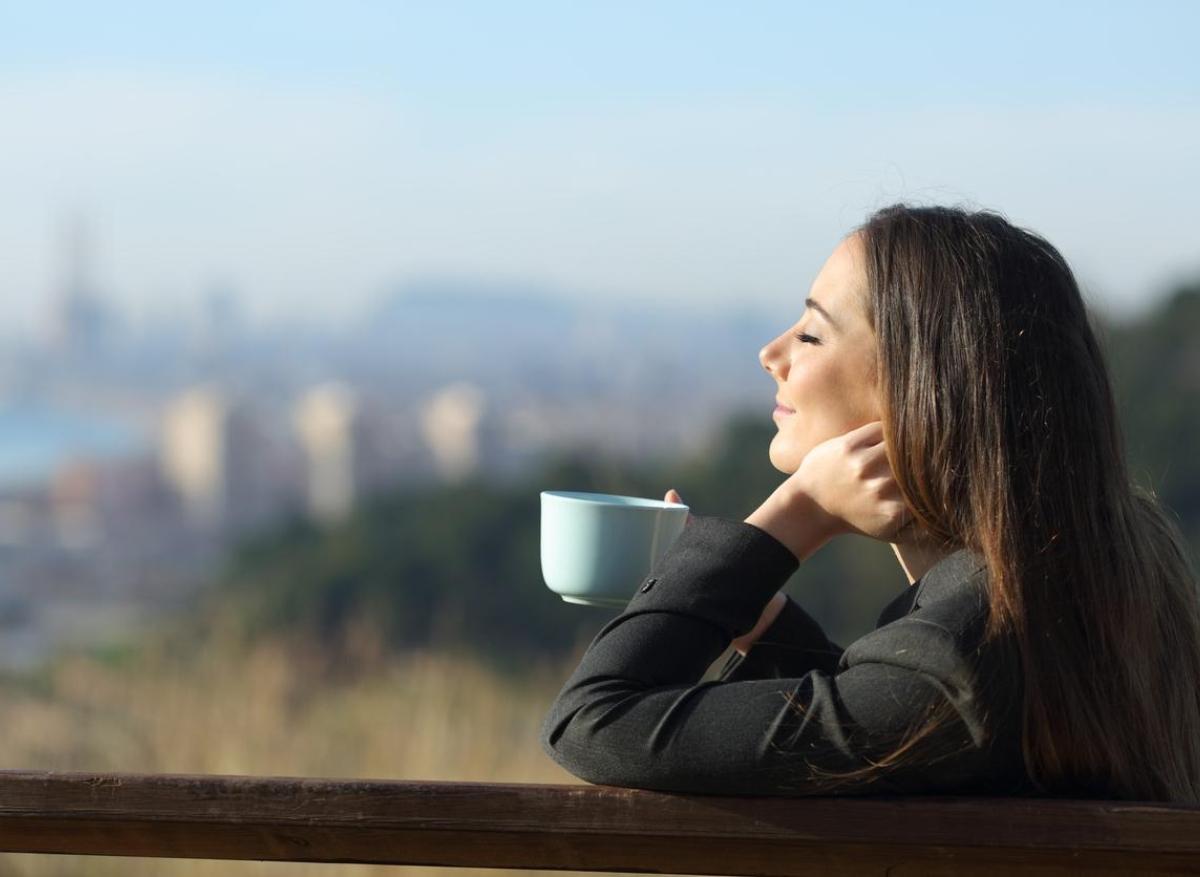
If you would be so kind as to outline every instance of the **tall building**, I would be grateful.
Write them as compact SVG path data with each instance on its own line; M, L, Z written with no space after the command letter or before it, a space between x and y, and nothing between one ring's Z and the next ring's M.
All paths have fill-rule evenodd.
M328 383L314 387L302 396L295 407L294 422L304 451L306 507L312 516L322 520L334 520L346 516L369 483L371 464L371 450L367 427L359 401L351 390L342 384Z
M465 382L457 382L444 387L427 400L420 410L421 431L431 453L436 468L441 477L448 480L458 480L473 474L493 458L495 449L490 425L487 419L487 402L485 394L478 386Z
M160 437L160 462L164 479L174 490L190 523L203 528L239 529L262 521L271 511L273 492L263 478L265 443L250 409L213 386L201 386L183 393L170 403L163 416Z
M101 346L109 329L110 315L99 295L92 275L91 242L87 225L82 216L76 216L64 223L60 247L61 259L59 269L61 276L52 299L48 339L51 348L63 355L75 355L93 352Z

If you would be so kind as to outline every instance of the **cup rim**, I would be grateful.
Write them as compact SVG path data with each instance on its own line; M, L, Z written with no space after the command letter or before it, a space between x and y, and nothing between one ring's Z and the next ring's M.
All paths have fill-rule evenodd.
M645 508L661 510L688 510L688 505L681 503L675 503L642 497L580 491L569 491L543 490L540 495L544 498L550 497L571 502L622 508Z

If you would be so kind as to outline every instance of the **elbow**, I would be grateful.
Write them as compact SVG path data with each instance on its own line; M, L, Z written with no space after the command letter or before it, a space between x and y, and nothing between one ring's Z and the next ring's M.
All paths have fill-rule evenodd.
M574 744L571 716L562 716L557 709L552 709L543 720L539 736L542 749L551 759L574 775L583 779L587 779L583 774L587 772L586 765L581 765L573 753L586 752L586 747Z
M604 756L605 748L602 741L586 731L577 720L577 712L564 716L552 709L543 722L539 736L542 749L556 763L574 776L588 783L610 785L623 785L623 779Z
M559 762L559 755L556 743L559 737L559 724L555 713L552 709L543 720L539 734L539 742L544 752L555 761Z
M544 752L557 763L570 770L570 766L564 762L564 748L562 737L569 730L571 715L563 715L557 702L544 717L539 734L539 742Z

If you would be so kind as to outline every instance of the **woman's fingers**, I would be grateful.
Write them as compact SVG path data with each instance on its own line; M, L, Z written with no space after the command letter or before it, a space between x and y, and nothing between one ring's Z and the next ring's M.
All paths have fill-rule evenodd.
M856 449L877 444L883 441L883 422L878 420L867 423L844 434L847 445L850 449Z
M859 453L864 462L864 472L869 475L891 475L890 463L883 445L879 444L860 451Z
M662 499L665 499L669 503L678 503L679 505L683 505L683 499L673 486ZM689 510L688 517L684 523L685 525L691 523L691 513Z
M906 510L903 495L889 462L882 421L871 421L845 433L830 438L811 449L791 477L809 498L813 500L827 519L827 529L831 534L856 533L876 539L887 538L906 523L901 519Z

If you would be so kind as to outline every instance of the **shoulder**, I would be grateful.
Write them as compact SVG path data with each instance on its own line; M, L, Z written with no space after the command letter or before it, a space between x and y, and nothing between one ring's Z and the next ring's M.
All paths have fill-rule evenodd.
M958 672L971 661L980 646L989 611L989 590L987 569L983 557L970 549L962 549L946 557L928 571L913 587L917 591L907 613L883 625L851 644L843 655L843 666L872 661L902 664L941 676Z

